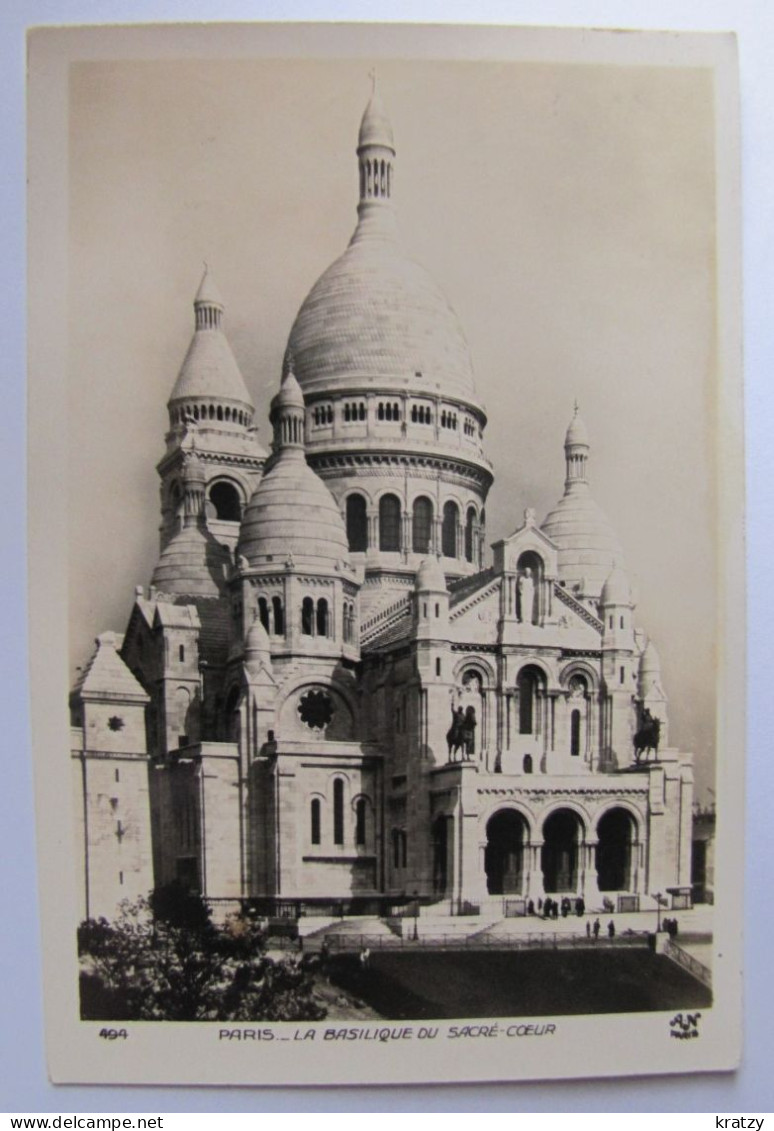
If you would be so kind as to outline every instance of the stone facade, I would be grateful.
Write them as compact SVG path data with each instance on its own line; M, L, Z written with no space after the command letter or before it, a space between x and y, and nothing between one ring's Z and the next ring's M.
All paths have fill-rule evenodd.
M363 116L357 153L360 187L357 228L348 249L311 289L291 330L280 386L270 408L274 437L268 457L255 442L253 405L222 330L223 305L207 272L195 300L195 335L170 397L167 451L158 468L162 485L161 553L148 590L139 589L124 638L105 634L72 695L77 828L84 871L83 914L112 914L121 899L178 879L226 907L245 900L345 903L354 909L418 897L450 911L524 904L558 894L591 902L690 888L692 757L668 746L667 705L656 648L637 624L621 546L592 497L588 471L591 444L577 407L564 440L565 493L541 525L530 508L512 535L494 544L492 566L484 565L485 503L493 475L482 444L486 420L461 327L436 285L402 250L391 206L396 147L385 111L375 93Z

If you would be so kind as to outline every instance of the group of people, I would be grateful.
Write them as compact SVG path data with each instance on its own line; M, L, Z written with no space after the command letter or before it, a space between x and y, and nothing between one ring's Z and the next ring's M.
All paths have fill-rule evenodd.
M529 900L527 906L527 915L537 915L544 919L558 919L559 915L566 919L572 912L579 918L583 917L586 911L584 898L580 896L573 899L565 895L560 901L548 897L535 901ZM595 940L599 938L602 928L600 918L586 920L586 936ZM607 926L607 934L609 939L614 939L616 934L616 928L614 920L610 919ZM672 934L669 924L674 923L674 934L677 928L676 920L670 920L664 919L663 924L665 930ZM605 910L609 912L612 908L605 900Z
M537 906L533 900L528 900L527 909L528 915L537 915L545 919L558 919L560 913L564 919L573 911L578 917L582 917L585 912L585 901L579 896L573 900L565 895L560 902L550 897L543 899L538 899Z
M678 922L676 918L662 918L662 929L668 933L673 940L678 935Z

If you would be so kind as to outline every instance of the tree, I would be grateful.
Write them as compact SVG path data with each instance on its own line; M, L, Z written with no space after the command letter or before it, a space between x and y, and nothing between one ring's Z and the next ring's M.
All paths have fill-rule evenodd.
M177 885L153 892L149 898L123 903L116 921L86 920L79 929L78 940L81 959L81 1002L83 1018L98 1020L165 1020L186 1021L209 1020L318 1020L327 1013L314 997L313 977L293 956L276 962L265 953L265 935L257 922L248 916L233 916L221 928L212 923L210 909L204 900Z

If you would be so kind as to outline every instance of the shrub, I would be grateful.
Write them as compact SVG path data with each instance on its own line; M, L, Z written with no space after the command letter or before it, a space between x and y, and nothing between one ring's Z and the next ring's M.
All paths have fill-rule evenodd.
M221 928L213 924L207 902L178 885L152 892L149 898L122 904L116 921L86 920L78 929L78 945L81 958L81 1007L84 1020L316 1020L325 1016L325 1009L314 999L312 974L291 956L276 962L265 954L265 935L259 924L248 916L233 916Z

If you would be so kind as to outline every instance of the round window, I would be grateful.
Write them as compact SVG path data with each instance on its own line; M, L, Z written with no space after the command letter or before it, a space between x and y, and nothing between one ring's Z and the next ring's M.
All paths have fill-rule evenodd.
M322 690L311 690L304 694L301 698L298 710L301 721L310 729L321 730L328 726L333 718L334 710L333 702L328 693Z

